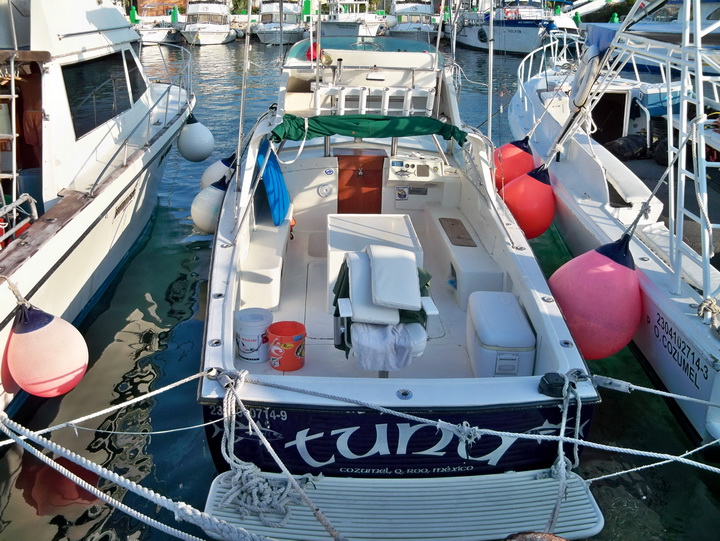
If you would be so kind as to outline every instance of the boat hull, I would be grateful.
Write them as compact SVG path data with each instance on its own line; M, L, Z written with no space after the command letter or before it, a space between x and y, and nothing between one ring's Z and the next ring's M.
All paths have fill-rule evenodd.
M435 41L437 37L438 29L427 25L418 25L414 24L410 25L403 24L399 24L394 27L387 30L387 34L394 37L426 42L430 43Z
M181 33L189 45L195 45L199 46L206 45L217 45L230 43L236 39L236 33L234 29L211 30L186 30Z
M671 280L665 280L666 291L649 277L660 272L668 272L662 263L653 262L650 249L633 242L635 259L639 274L643 306L640 326L633 337L633 349L644 361L655 383L673 393L695 399L709 401L717 400L720 384L718 369L714 360L718 355L718 342L709 336L708 327L702 324L692 307L697 301L687 294L668 296ZM563 195L563 190L556 189L556 227L574 257L612 241L609 233L599 230L573 202L568 204L569 194ZM708 441L717 437L712 428L713 417L707 405L679 400L678 407L688 422L682 423L693 438L700 441ZM618 238L623 232L619 226L616 232ZM643 248L648 255L640 253Z
M165 159L184 122L171 124L150 146L145 158L138 157L104 189L98 189L94 198L86 199L81 192L66 196L43 216L43 220L33 225L29 231L39 238L57 228L51 240L39 246L35 253L15 268L12 276L22 276L23 287L32 293L26 295L27 300L44 311L72 322L78 320L92 303L95 296L122 263L148 224L156 207L159 187L165 167ZM5 343L9 336L17 309L15 299L5 295L1 307L0 339ZM7 405L19 389L3 375L4 399L3 407ZM11 261L17 248L12 244L3 254L2 262Z
M143 43L177 44L183 43L184 38L180 30L168 28L159 28L155 29L143 29L137 30L140 34Z
M305 31L302 28L283 30L281 39L281 37L279 29L270 29L256 28L255 33L261 43L269 45L293 44L301 40Z
M278 455L292 473L303 474L308 472L339 477L403 478L412 477L443 477L461 475L480 475L550 467L557 458L557 442L484 435L468 447L448 430L436 428L436 424L415 422L366 409L346 408L301 407L295 404L275 404L247 403L247 407ZM402 413L459 425L466 422L470 425L498 431L531 434L558 435L562 413L557 402L525 407L509 406L495 408L431 409L409 410ZM248 434L246 419L237 418L235 452L240 459L252 462L264 471L277 472L277 466L256 436ZM219 424L211 424L207 430L208 441L218 469L223 470L228 467L221 454L222 431ZM206 422L217 421L223 417L222 405L203 406ZM583 404L581 411L581 427L590 422L594 406ZM574 426L576 410L570 407L568 427Z
M357 21L323 21L321 25L321 34L323 37L330 36L347 36L370 37L378 35L381 22L372 23L361 20Z
M547 33L545 26L549 21L535 20L515 20L495 23L492 30L494 39L494 50L520 54L526 54L542 46ZM467 48L479 50L488 50L489 44L490 26L486 23L476 25L464 26L457 31L456 41L458 45ZM567 29L572 32L576 32L576 30Z

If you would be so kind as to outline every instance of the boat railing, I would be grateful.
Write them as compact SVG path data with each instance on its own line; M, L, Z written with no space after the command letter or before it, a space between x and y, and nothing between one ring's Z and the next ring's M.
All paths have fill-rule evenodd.
M0 207L0 250L4 249L7 240L11 240L22 231L25 227L38 219L38 215L36 202L28 193L23 193L11 202Z
M577 60L580 56L582 42L577 36L561 32L553 33L549 42L528 54L519 64L517 73L518 85L518 92L526 112L533 105L527 94L525 83L534 77L551 68L562 70L567 70L569 79L576 67Z
M183 109L189 105L192 94L192 76L191 55L184 47L167 44L148 44L142 48L156 47L159 52L165 76L162 80L153 79L157 84L164 81L167 86L156 99L122 142L102 169L88 191L88 195L92 196L97 186L114 163L117 157L124 153L121 166L126 166L131 142L136 134L143 128L149 133L154 124L161 121L155 114L161 109L163 118L161 124L164 128L171 123L176 115L180 114ZM177 49L181 56L179 60L180 67L174 75L166 57L166 51L168 47ZM113 136L110 130L103 140ZM172 100L174 94L177 98ZM183 90L185 91L183 100Z
M683 279L700 291L703 300L715 299L720 293L717 272L710 263L714 253L713 236L720 234L720 223L713 220L710 206L713 200L709 195L708 172L713 169L720 169L720 161L708 161L708 152L712 149L720 152L720 134L714 118L708 116L711 111L720 112L720 63L717 53L711 49L703 48L701 36L691 45L685 46L681 43L658 42L650 37L636 34L627 34L615 40L611 52L617 64L629 66L640 81L637 65L652 62L659 68L661 82L666 88L666 108L664 116L667 128L667 153L669 165L665 174L669 196L667 207L668 221L667 261L674 273L673 291L680 292ZM700 233L699 242L691 246L685 240L685 231L693 222Z

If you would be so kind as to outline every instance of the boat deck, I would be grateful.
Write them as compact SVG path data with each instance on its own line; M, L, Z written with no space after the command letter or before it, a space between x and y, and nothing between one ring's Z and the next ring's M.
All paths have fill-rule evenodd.
M369 377L372 373L357 368L353 359L346 359L344 352L334 347L334 324L327 300L327 237L325 232L294 232L288 243L284 266L279 308L273 312L273 321L300 321L307 327L305 365L302 370L287 374L309 376ZM414 359L411 365L397 372L383 372L382 377L423 378L470 378L474 376L466 344L467 310L458 303L455 290L449 283L449 263L433 240L426 224L420 222L428 220L416 220L414 227L423 248L423 266L433 277L430 283L431 296L440 314L428 317L428 341L423 356ZM246 362L236 357L235 368L248 370L252 374L279 374L269 363ZM472 234L478 247L470 248L478 256L490 257L473 231ZM459 209L436 207L449 215L458 216ZM477 266L482 266L478 258ZM498 282L502 283L501 273Z

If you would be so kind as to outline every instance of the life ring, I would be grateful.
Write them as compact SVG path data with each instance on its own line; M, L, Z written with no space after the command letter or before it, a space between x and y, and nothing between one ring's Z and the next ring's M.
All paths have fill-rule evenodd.
M505 18L508 19L517 19L518 17L518 13L519 13L517 9L512 9L506 8L504 11Z
M574 77L570 94L570 99L574 107L579 108L583 106L587 100L600 68L600 57L598 48L594 45L590 45L585 50L582 56L576 73Z

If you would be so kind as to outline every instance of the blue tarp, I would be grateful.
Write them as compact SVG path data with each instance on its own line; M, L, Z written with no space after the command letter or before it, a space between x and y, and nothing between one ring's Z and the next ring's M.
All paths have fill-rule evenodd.
M268 140L263 140L260 147L257 160L258 168L261 169L267 155L269 155L267 166L265 167L262 178L265 188L273 220L274 225L277 226L281 224L287 215L290 204L290 198L279 163L276 156L270 149Z

